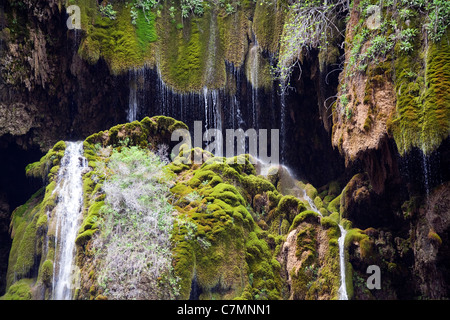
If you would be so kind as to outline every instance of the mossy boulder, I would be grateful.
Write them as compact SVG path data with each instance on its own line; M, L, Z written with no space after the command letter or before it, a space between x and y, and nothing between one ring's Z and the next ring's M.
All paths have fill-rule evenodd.
M283 196L280 200L278 204L277 210L279 214L280 214L291 223L292 223L295 217L300 213L306 210L306 208L304 204L299 199L294 197L294 196L289 195L287 196Z
M9 287L5 295L1 297L0 296L0 300L32 300L32 292L31 287L33 283L33 279L21 279Z
M60 141L55 144L53 148L48 151L46 155L41 158L40 161L29 164L26 168L26 172L27 176L41 179L44 181L48 181L49 177L47 176L53 177L61 160L64 155L64 153L66 146L64 141Z

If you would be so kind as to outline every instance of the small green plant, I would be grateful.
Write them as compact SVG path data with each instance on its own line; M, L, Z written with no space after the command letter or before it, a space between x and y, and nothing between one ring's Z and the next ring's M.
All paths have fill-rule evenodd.
M143 13L146 20L150 23L151 17L151 13L150 15L151 10L155 8L158 4L160 0L135 0L135 1L130 11L130 14L132 19L132 23L136 25L137 24L138 14L138 10L142 10Z
M281 91L287 90L290 86L290 77L295 66L302 67L297 59L305 53L303 52L313 49L321 49L326 50L329 45L332 38L343 34L343 29L338 22L348 10L349 2L342 0L328 2L321 0L304 0L302 1L296 1L289 5L287 12L285 21L280 39L280 47L277 66L275 70L276 77L280 80L280 85Z
M122 146L119 153L116 148L109 158L109 162L103 167L98 168L105 179L102 188L105 193L105 205L101 208L102 215L98 222L100 232L96 233L93 240L93 250L98 268L97 279L100 285L105 289L104 294L113 299L145 299L174 298L174 296L167 297L168 291L162 287L169 287L178 281L173 272L170 236L173 228L173 211L175 210L169 202L170 193L169 184L171 177L164 169L165 163L155 154L135 146L131 147ZM140 281L144 281L153 289L149 291L139 285Z
M195 14L195 15L202 16L204 13L204 1L202 0L182 0L181 3L181 14L183 18L187 18L191 12Z
M428 16L430 21L429 25L429 29L430 37L433 41L438 42L442 37L450 24L450 2L447 0L432 0L434 1L429 0L428 7L428 12L429 12Z
M115 20L116 18L117 11L114 10L112 4L108 4L104 6L100 6L100 12L103 16L107 17L112 20Z
M352 115L352 109L348 107L346 107L345 110L345 112L347 120L351 119Z
M197 191L194 191L192 192L185 196L185 198L190 202L199 201L204 198L203 197L203 196L198 193Z
M169 14L173 22L174 20L175 22L175 16L176 10L174 6L171 6L169 9Z
M388 53L387 52L391 50L393 46L393 44L389 39L382 35L377 35L372 41L372 46L371 53L368 58L372 58L374 59L377 55L384 56Z
M227 3L225 7L225 11L227 15L228 15L232 14L236 12L236 8L230 3Z
M347 94L343 94L340 99L340 102L344 108L347 107L347 106L349 102Z
M135 25L137 24L138 12L135 8L132 8L130 11L131 18L132 20L132 24Z
M400 51L408 53L409 52L413 51L413 47L411 43L407 41L401 41L400 44Z
M410 10L412 9L407 8L403 8L399 10L399 15L401 19L406 20L413 16L414 11Z
M197 238L197 241L202 248L202 249L206 250L210 248L211 247L211 243L207 240L203 238Z
M415 37L417 33L417 29L409 28L408 28L401 31L399 36L400 40L400 51L405 52L409 52L413 51L413 47L412 42L413 38Z

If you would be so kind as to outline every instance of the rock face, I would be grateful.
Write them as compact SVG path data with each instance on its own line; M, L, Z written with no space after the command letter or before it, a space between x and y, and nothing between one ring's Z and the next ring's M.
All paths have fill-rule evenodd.
M124 208L122 213L110 206L111 196L121 191L106 186L114 171L113 157L130 152L123 160L136 168L137 150L157 152L158 146L165 145L172 147L171 134L175 129L188 129L183 123L167 117L153 117L114 127L90 136L84 142L84 155L88 162L88 168L81 173L83 182L83 207L80 213L83 219L76 238L76 264L74 299L150 298L213 299L227 298L266 299L294 298L299 299L331 299L336 297L339 286L339 264L337 244L339 229L334 217L320 219L316 212L309 210L307 202L290 195L284 195L265 177L257 175L251 155L243 155L232 158L215 157L210 153L198 148L182 152L164 169L170 178L171 195L168 203L164 200L165 214L173 217L173 224L166 226L155 225L172 241L169 250L171 267L154 279L144 269L137 273L139 255L150 245L146 241L142 247L135 241L128 255L122 255L118 247L114 259L135 275L133 287L124 285L124 274L110 273L106 279L102 275L111 268L104 255L106 239L126 236L128 231L124 228L112 235L107 227L109 219L116 219L123 213L126 220L144 213L132 211L131 205ZM27 175L45 178L46 187L41 189L24 205L14 211L12 219L13 242L8 266L6 299L22 298L47 299L53 296L53 275L58 265L58 248L55 244L57 236L53 222L57 213L58 201L63 201L56 186L60 178L60 164L66 149L66 144L61 140L40 161L27 166ZM110 278L117 276L121 279L123 287L114 285ZM203 157L203 165L193 163L196 153ZM153 263L163 263L157 258L168 252L150 252L157 259ZM131 181L139 181L140 172L133 178L134 172L129 172ZM153 185L150 189L159 196L158 185ZM139 165L146 166L145 157L140 159ZM105 217L112 209L115 213L109 218ZM162 207L157 207L154 212L161 214ZM323 205L318 205L322 211L329 214ZM122 168L127 164L123 162L116 165Z
M447 183L436 188L430 196L426 199L424 207L418 209L417 216L417 222L414 227L416 240L413 247L415 259L414 269L418 274L418 286L421 292L426 296L432 299L441 299L448 296L448 268L446 263L448 260L448 246L445 239L448 238L449 220L449 201L448 197L449 185Z
M276 66L287 18L284 1L229 3L230 7L205 5L202 12L182 19L180 9L164 4L146 14L121 2L112 2L115 13L102 10L96 0L73 0L81 9L81 31L69 31L65 26L67 17L63 1L8 1L0 5L0 174L3 178L0 187L0 294L7 288L6 298L49 298L53 258L43 244L49 233L44 211L53 209L52 184L63 149L57 140L85 140L91 169L84 177L86 193L85 220L77 240L81 285L76 297L80 299L108 299L108 291L99 284L92 241L104 195L96 175L96 161L106 163L112 149L135 146L149 150L163 142L171 147L170 134L176 127L192 129L194 121L203 119L205 127L280 129L280 157L291 168L267 179L256 174L255 167L208 163L202 166L173 163L167 167L174 173L172 192L178 218L177 246L173 249L175 275L179 277L179 298L209 298L336 299L339 286L338 222L348 230L346 241L347 290L351 299L449 298L448 206L450 101L449 97L450 65L446 16L436 19L445 23L427 31L423 27L431 13L426 8L383 5L381 26L370 29L367 2L354 1L343 36L332 35L326 49L312 48L292 58L301 66L292 73L289 94L278 94L279 79L274 79L270 69ZM365 284L368 265L379 265L383 281L383 290L369 290ZM130 119L130 106L136 106L134 118L164 114L187 124L166 117L116 126ZM298 192L304 188L324 217L312 214ZM287 184L282 175L289 171L309 184L299 184L292 176ZM41 159L36 166L28 167L29 179L25 175L25 166ZM152 286L148 278L139 285Z

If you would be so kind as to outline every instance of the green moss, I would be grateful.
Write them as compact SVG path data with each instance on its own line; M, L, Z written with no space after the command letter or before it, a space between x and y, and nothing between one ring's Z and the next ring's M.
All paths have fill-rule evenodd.
M398 149L402 155L413 147L417 147L427 154L435 150L448 135L450 130L449 120L450 116L450 47L448 43L448 31L441 41L423 49L427 68L422 69L420 56L418 56L419 48L415 49L415 55L401 56L396 61L396 77L397 107L396 113L389 123L389 128L395 139ZM410 70L417 70L416 81L411 81Z
M202 65L203 60L201 54L202 50L200 38L201 36L198 26L194 19L191 25L191 35L188 42L178 48L179 55L177 57L177 61L172 66L170 72L177 80L179 86L188 88L192 84L201 83L203 74Z
M50 286L53 276L53 261L49 260L47 260L42 264L39 275L41 279L46 286Z
M13 239L9 256L7 276L7 288L20 279L29 276L36 266L39 261L35 258L42 253L43 238L42 237L46 230L46 213L43 212L41 203L44 197L44 188L42 188L37 192L23 205L19 207L12 213L11 222L11 236Z
M59 166L60 161L64 155L65 148L66 146L64 141L60 141L40 159L40 161L29 164L26 168L26 175L30 177L40 178L45 182L49 177L53 178L55 171L52 172L53 167Z
M255 7L252 29L261 48L264 50L274 53L278 52L279 43L284 22L285 10L279 8L284 5L281 0L275 4L271 2L259 2Z
M333 181L329 183L328 192L328 196L338 196L340 193L340 186L338 181Z
M248 19L249 10L239 9L235 14L227 15L218 14L217 19L220 37L224 44L224 57L227 62L232 63L235 67L239 67L244 63L248 42L247 35L244 30L248 30L250 23Z
M321 196L318 196L314 198L314 203L317 209L321 209L323 206L323 202L321 198L319 197Z
M278 206L279 202L283 196L282 194L278 193L278 191L268 191L266 192L269 202L269 209L271 210L276 207Z
M35 218L26 226L17 249L17 259L13 267L15 275L15 277L20 278L27 276L31 271L34 266L36 261L37 240L36 231L37 233L36 222L38 217L36 215Z
M91 64L95 64L102 58L107 62L113 74L123 73L130 69L145 66L157 66L165 84L178 92L198 92L205 86L211 89L223 88L232 81L226 72L225 61L237 68L242 67L247 58L249 29L254 32L262 52L276 53L285 15L282 2L256 4L250 1L245 5L239 5L237 12L228 15L224 7L214 3L205 3L203 15L191 14L183 19L177 9L174 16L171 7L179 8L179 2L159 6L145 12L145 17L142 10L137 10L133 26L131 16L131 4L114 1L113 6L117 13L114 20L100 15L99 4L94 0L69 0L67 4L77 4L81 9L83 37L79 50L80 56ZM260 60L260 77L257 84L269 90L272 86L272 82L269 63L263 56ZM236 91L236 84L232 90Z
M315 212L311 210L306 210L297 215L294 219L289 230L289 232L290 232L303 222L306 221L311 222L313 223L318 221L318 214Z
M156 41L158 37L156 31L155 24L156 14L152 12L146 12L145 16L143 12L144 11L140 10L138 12L138 16L136 20L136 33L140 49L144 52L146 52L150 43Z
M291 223L297 215L299 213L306 210L306 208L302 202L298 199L293 196L289 195L285 196L283 196L279 202L277 210L279 213Z
M213 188L211 193L206 193L205 195L206 197L210 197L213 199L220 199L232 206L235 207L239 205L244 205L245 203L244 199L243 199L242 195L239 194L234 186L224 183L220 183Z
M56 152L61 151L65 151L66 147L66 143L64 141L60 141L58 142L54 145L52 149Z
M368 235L367 235L361 230L357 228L352 229L348 230L345 241L345 246L347 249L349 245L354 242L360 242L365 239L368 239Z
M5 295L0 298L0 300L31 300L32 298L32 293L31 286L33 285L34 281L33 279L21 279L9 287Z
M79 246L83 246L91 239L94 234L98 229L89 229L79 234L78 235L75 241L76 245Z
M439 245L443 244L442 243L442 241L441 237L433 230L431 228L428 234L428 239L432 240L434 242Z
M332 228L339 231L340 234L338 223L333 218L329 217L322 217L320 220L321 224L325 229L329 229Z
M260 176L248 175L250 176L244 176L242 180L244 188L252 197L253 198L256 194L270 191L275 192L276 190L274 186L266 179Z
M38 219L36 223L36 228L42 232L42 230L47 228L48 222L48 218L47 214L41 214Z
M176 28L176 25L170 22L171 19L162 19L157 22L160 39L158 42L159 58L159 66L163 80L170 87L179 92L199 92L202 88L206 86L211 89L220 88L224 86L226 79L224 53L223 49L224 45L220 36L220 30L217 20L217 12L212 8L205 11L204 15L180 20L183 25L182 29ZM162 10L163 15L169 15L167 7Z
M117 3L113 6L117 12L116 19L113 20L107 17L103 17L97 7L97 2L90 0L78 0L73 2L79 5L82 11L82 27L86 34L80 46L79 51L80 56L91 63L96 63L101 56L107 61L111 71L115 75L144 64L144 59L147 53L148 45L148 41L154 41L156 36L155 34L154 19L150 19L150 23L146 21L142 14L139 14L136 27L131 24L130 13L130 7Z
M365 122L364 123L363 127L365 131L369 131L372 125L373 121L373 117L369 114L366 118Z
M283 218L281 225L279 229L279 233L282 235L288 234L289 232L290 226L290 222L288 220L284 219Z
M292 225L291 230L296 227L297 231L295 254L301 263L296 269L288 270L292 281L290 291L294 299L305 299L309 300L324 299L337 299L340 282L339 269L339 256L338 239L340 235L340 231L337 222L330 217L321 217L319 225L319 216L312 211L302 213L310 217L306 220L300 213Z
M281 197L270 182L262 177L254 176L254 168L248 156L244 156L243 161L237 162L238 158L210 158L200 167L191 163L178 177L179 180L171 190L176 196L189 195L195 192L198 196L195 201L177 201L180 217L175 224L173 237L174 245L174 266L176 273L181 279L181 297L189 297L192 281L195 280L202 290L201 299L245 297L255 299L274 299L280 297L281 280L279 272L279 264L273 262L272 249L275 245L275 239L269 240L267 232L262 232L254 221L252 215L256 216L254 209L248 204L267 201L270 196L278 204ZM289 222L285 221L283 229L289 228ZM210 246L204 247L204 241L208 242ZM273 246L267 245L272 240ZM260 224L266 222L259 220Z
M361 258L365 261L369 263L374 262L376 261L375 252L375 243L368 237L366 237L360 240L360 250Z
M296 250L296 255L299 260L305 251L309 251L309 255L305 261L306 265L311 265L315 259L317 242L316 238L317 234L316 228L313 225L309 224L304 227L300 229L297 235L296 242L297 243Z
M425 153L429 153L437 148L442 140L448 137L450 130L450 49L448 32L441 42L432 46L429 53L428 67L426 71L426 78L428 81L428 87L425 93L423 105L424 109L423 113L422 140L424 144L422 148Z
M332 200L328 205L327 209L331 212L339 212L340 210L340 205L341 195L339 195L339 196Z
M314 200L318 195L318 193L315 187L310 184L306 184L305 187L305 191L307 195L309 198Z
M98 227L97 221L98 222L101 211L104 206L104 201L98 201L100 202L95 202L91 204L90 204L87 215L83 220L82 224L79 231L79 234L83 233L88 230L95 229Z

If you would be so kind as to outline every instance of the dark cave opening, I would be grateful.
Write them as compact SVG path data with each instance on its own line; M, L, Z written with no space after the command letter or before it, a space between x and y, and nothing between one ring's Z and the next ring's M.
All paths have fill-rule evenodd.
M294 88L288 92L286 99L287 109L285 143L288 149L286 156L286 162L297 174L299 179L304 179L317 187L321 186L344 175L346 170L343 157L339 153L338 149L333 147L331 143L331 130L327 131L324 125L331 123L331 110L324 110L323 101L335 95L337 90L339 72L332 72L332 67L321 72L318 66L318 53L312 50L304 60L300 68L295 68L291 78L295 80ZM323 119L324 114L328 119Z

